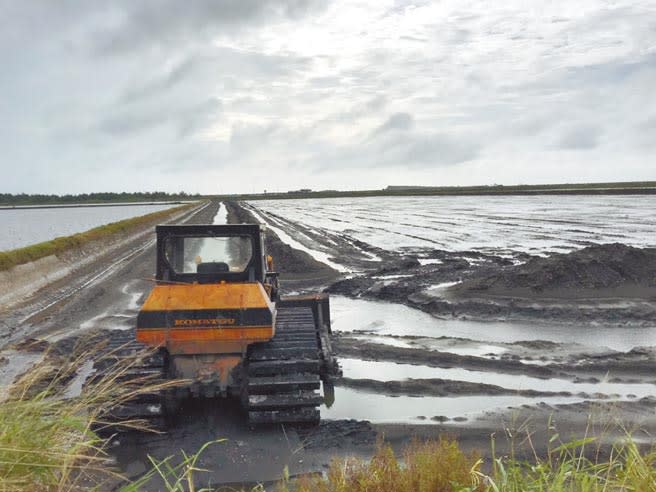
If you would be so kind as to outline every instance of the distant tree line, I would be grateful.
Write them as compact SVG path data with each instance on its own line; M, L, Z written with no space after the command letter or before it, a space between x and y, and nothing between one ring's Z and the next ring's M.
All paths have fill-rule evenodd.
M31 194L22 193L18 194L0 193L0 205L18 206L19 205L45 205L54 204L87 203L138 202L188 200L192 200L201 198L200 194L189 194L182 191L177 193L170 193L159 191L152 192L136 192L130 193L124 192L118 193L110 192L88 193L74 195L70 194L63 195Z

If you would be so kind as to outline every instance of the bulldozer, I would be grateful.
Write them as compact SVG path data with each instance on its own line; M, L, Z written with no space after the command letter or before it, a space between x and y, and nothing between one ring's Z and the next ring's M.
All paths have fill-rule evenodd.
M119 349L122 353L138 351L151 346L157 353L131 372L136 379L152 373L163 380L184 380L189 383L164 391L160 396L160 405L147 404L149 414L174 413L178 402L193 397L238 399L250 425L284 423L317 423L320 419L319 406L334 400L333 379L341 373L330 344L331 324L328 294L282 297L272 259L264 249L264 226L257 224L234 225L161 225L156 227L156 283L138 313L134 338ZM127 405L123 405L123 418L135 417Z

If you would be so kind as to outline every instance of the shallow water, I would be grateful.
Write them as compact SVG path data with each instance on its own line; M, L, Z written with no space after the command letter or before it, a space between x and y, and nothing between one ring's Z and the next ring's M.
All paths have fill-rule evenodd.
M405 248L435 248L453 251L475 250L500 253L511 251L523 251L536 253L573 250L589 243L619 242L637 246L656 246L656 235L652 234L656 226L656 196L501 196L497 197L475 196L474 197L384 197L259 201L250 204L265 213L270 212L310 228L348 234L360 240L383 249L394 250Z
M0 357L7 360L0 364L0 401L6 397L7 388L15 381L17 377L28 369L42 360L44 355L43 353L36 353L11 350L5 350L0 353Z
M513 390L535 390L553 392L569 392L573 394L583 392L591 394L600 393L607 395L618 395L622 397L633 395L640 397L656 395L656 385L643 383L639 384L613 383L604 382L596 383L576 383L568 380L556 378L546 379L532 377L521 375L514 375L481 371L472 371L459 368L439 368L390 362L340 358L340 364L346 377L356 379L372 379L380 381L397 381L409 379L441 379L494 385Z
M537 399L517 396L484 396L436 397L416 397L404 396L394 397L373 393L359 391L348 388L335 387L335 402L331 408L321 407L321 417L327 419L355 419L368 420L374 423L414 423L435 424L430 419L434 416L444 416L448 418L463 417L470 419L488 411L501 409L511 406L515 407L525 404L535 404L539 402L545 402L551 404L580 402L582 398L554 397Z
M606 348L619 351L628 351L635 347L644 346L656 346L656 320L653 327L645 328L626 328L595 326L579 326L522 322L484 322L450 319L440 319L418 310L399 304L395 304L336 296L331 296L331 309L332 329L340 332L365 331L375 335L409 335L414 336L464 338L479 341L483 343L510 343L519 341L540 340L599 348Z
M268 228L272 230L279 238L283 242L287 244L293 248L307 253L316 260L329 266L337 271L344 273L350 272L350 270L342 265L334 262L327 253L316 248L310 248L293 238L283 230L275 225L273 225L278 223L272 219L268 221L264 220L258 212L251 209L250 211L257 221L262 224L266 224ZM307 236L303 235L307 241L308 240Z
M133 217L141 216L174 207L180 204L165 204L161 205L145 205L74 207L66 208L57 207L51 208L27 208L5 209L0 210L0 226L4 232L0 239L0 251L13 249L85 231L99 226Z

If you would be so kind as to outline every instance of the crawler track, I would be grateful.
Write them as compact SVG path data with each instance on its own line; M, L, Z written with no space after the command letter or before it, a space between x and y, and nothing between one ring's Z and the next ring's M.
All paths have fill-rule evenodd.
M246 368L247 375L244 385L243 403L248 413L249 424L318 422L320 417L318 406L325 400L319 392L321 386L322 356L321 343L314 315L311 307L278 307L276 322L276 333L273 339L265 343L253 345L249 350Z
M101 413L102 420L112 432L131 428L123 424L130 421L146 423L150 428L158 428L164 426L164 413L162 403L162 396L156 386L166 381L165 356L163 352L153 350L136 340L135 330L115 331L106 348L106 355L94 363L95 374L90 380L90 385L105 377L112 380L114 384L119 385L126 398L120 398L118 403L105 409ZM150 387L156 388L152 392L142 390ZM134 392L134 396L127 397L130 392Z

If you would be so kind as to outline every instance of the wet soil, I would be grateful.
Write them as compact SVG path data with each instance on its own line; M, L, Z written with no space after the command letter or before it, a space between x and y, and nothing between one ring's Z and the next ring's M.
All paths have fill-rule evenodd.
M336 385L356 389L385 394L390 396L403 395L419 397L424 396L486 395L515 395L537 397L572 396L570 392L556 392L533 390L514 390L491 384L439 379L408 379L401 381L380 381L369 379L354 379L343 377L336 381Z
M402 256L395 262L357 276L337 281L326 290L330 293L402 303L437 316L465 319L494 320L534 320L569 323L601 323L623 326L652 326L656 315L656 249L641 249L619 244L594 245L568 254L553 254L547 257L531 257L520 253L511 259L481 253L433 251L424 254L423 260L436 259L439 263L419 265L417 257Z
M178 416L164 435L137 432L119 436L109 451L116 458L119 470L131 479L139 478L151 467L148 455L160 460L174 455L173 463L182 460L181 450L190 453L196 452L203 444L214 439L227 439L213 446L202 456L201 465L213 471L199 477L200 481L216 484L244 484L279 480L286 467L292 476L324 469L333 457L347 451L354 454L368 455L373 447L375 433L369 423L346 420L327 422L317 427L274 426L252 430L246 426L244 417L236 401L221 400L191 400L183 404ZM131 244L111 253L114 258L122 258L134 248L140 248L137 252L100 276L112 259L105 258L70 277L41 290L11 311L0 313L1 338L5 336L0 357L8 365L22 363L14 354L35 354L16 371L6 373L16 381L36 363L53 370L44 374L43 384L35 386L35 391L43 388L67 359L86 351L102 352L102 348L117 330L132 328L139 308L152 286L155 267L155 249L153 245ZM299 255L303 268L298 272L288 269L282 272L282 284L297 281L297 288L312 285L311 278L316 274L325 284L338 277L337 272L307 256ZM218 201L185 218L187 223L212 223L219 207ZM275 237L268 240L274 254L282 252L292 258L294 253ZM66 391L65 385L75 376L73 372L70 378L61 380L57 390ZM4 373L0 372L0 385L9 384L1 378ZM233 223L240 220L233 215L228 218ZM149 490L159 490L159 484L153 484Z

